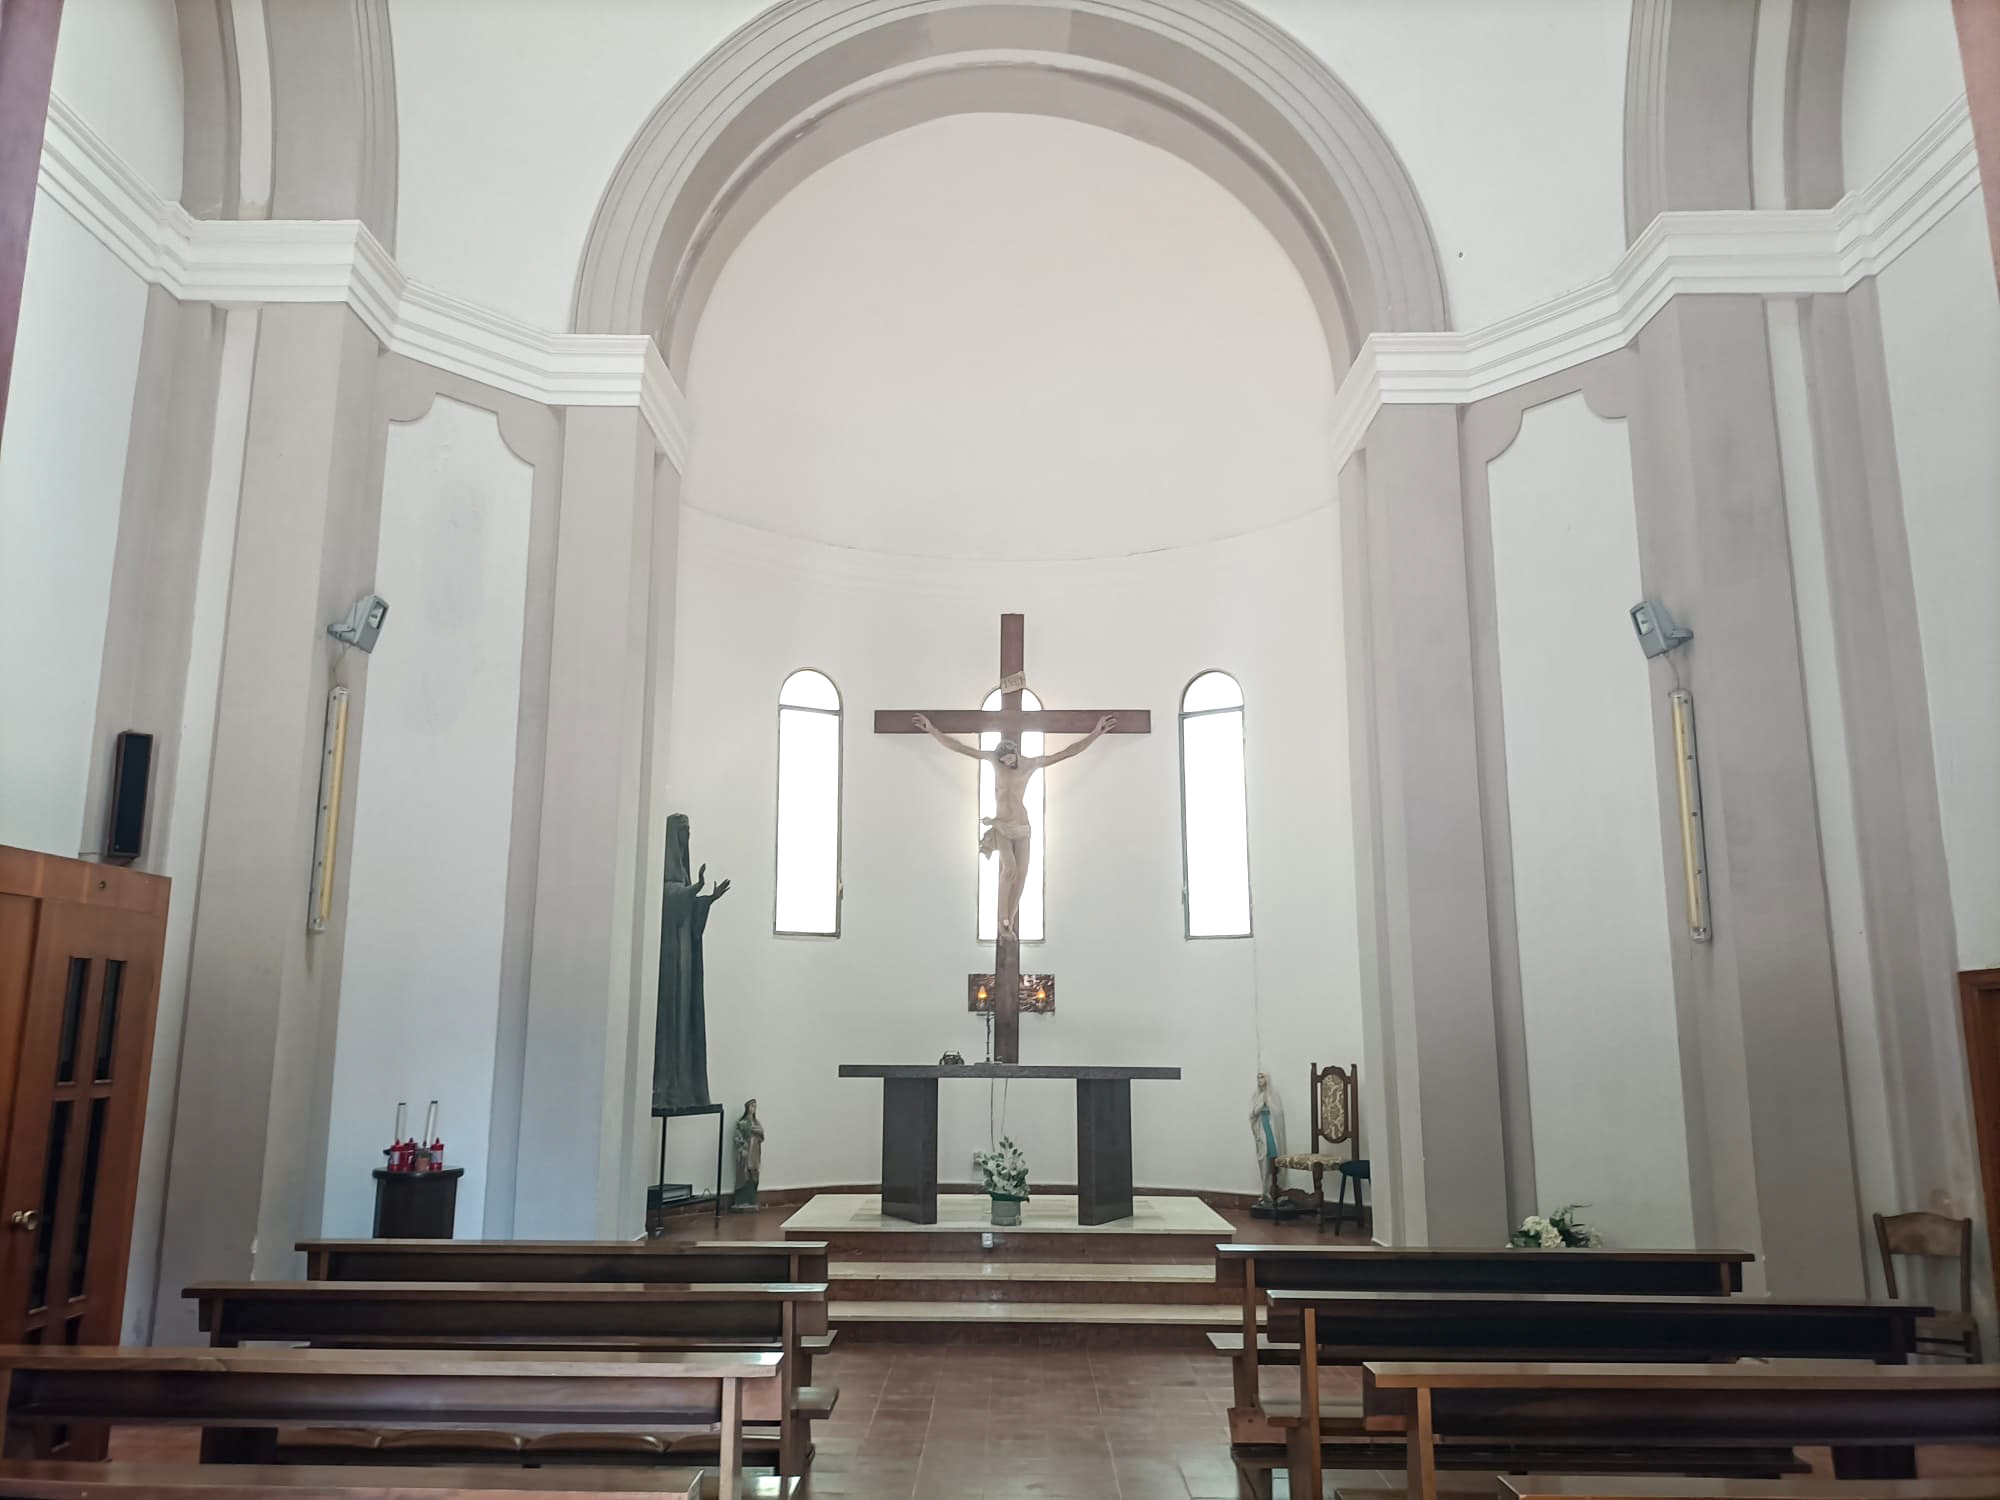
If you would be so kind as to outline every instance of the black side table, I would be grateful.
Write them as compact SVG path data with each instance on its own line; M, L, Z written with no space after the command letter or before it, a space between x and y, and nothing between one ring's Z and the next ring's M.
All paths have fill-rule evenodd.
M456 1189L464 1168L447 1168L417 1172L396 1172L375 1168L376 1198L373 1234L377 1238L451 1239L454 1234Z
M699 1202L702 1195L693 1193L691 1184L685 1194L669 1197L667 1191L670 1185L666 1183L666 1143L667 1123L670 1119L702 1115L715 1115L717 1123L716 1167L712 1200L716 1225L720 1225L723 1202L722 1174L725 1142L727 1135L725 1106L719 1103L652 1110L653 1117L660 1122L659 1160L658 1179L648 1195L647 1231L650 1235L664 1232L665 1210Z

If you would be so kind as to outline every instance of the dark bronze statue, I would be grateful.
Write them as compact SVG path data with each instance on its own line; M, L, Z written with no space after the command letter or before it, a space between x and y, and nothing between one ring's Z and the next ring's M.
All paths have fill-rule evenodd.
M667 825L653 1097L654 1111L676 1110L711 1104L706 1067L705 999L702 943L710 908L731 886L726 878L705 894L706 865L690 878L691 866L689 821L685 814L670 814Z

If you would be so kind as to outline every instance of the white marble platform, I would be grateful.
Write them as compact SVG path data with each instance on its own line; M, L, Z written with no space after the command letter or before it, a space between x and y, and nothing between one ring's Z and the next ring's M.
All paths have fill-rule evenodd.
M1067 1234L1116 1237L1123 1235L1189 1235L1213 1242L1233 1238L1233 1226L1199 1198L1191 1195L1135 1195L1130 1218L1097 1225L1079 1224L1075 1195L1038 1195L1023 1204L1022 1223L997 1232L1016 1235ZM939 1194L937 1222L926 1226L882 1214L880 1194L825 1193L813 1196L781 1226L786 1237L879 1232L898 1235L963 1234L993 1230L990 1199L982 1194Z

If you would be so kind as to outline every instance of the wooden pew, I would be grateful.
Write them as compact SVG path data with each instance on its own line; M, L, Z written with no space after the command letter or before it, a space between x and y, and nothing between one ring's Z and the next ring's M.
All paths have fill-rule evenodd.
M800 1349L802 1310L824 1311L826 1284L706 1284L351 1282L198 1282L183 1293L197 1303L198 1325L218 1348L260 1340L346 1348L660 1351L771 1348L785 1355L784 1398L778 1422L779 1472L801 1475L809 1453L809 1421L832 1414L838 1391L808 1386L810 1362Z
M828 1247L826 1241L529 1241L511 1240L313 1239L298 1241L296 1248L307 1256L307 1279L318 1281L452 1281L664 1282L686 1284L708 1282L822 1282L828 1280Z
M1268 1294L1270 1335L1299 1346L1299 1412L1285 1432L1294 1496L1316 1495L1329 1429L1338 1441L1360 1435L1357 1424L1330 1421L1321 1404L1320 1366L1388 1359L1694 1361L1740 1358L1851 1359L1903 1364L1914 1347L1916 1321L1929 1310L1913 1304L1728 1298L1513 1296L1484 1293L1343 1293L1274 1291Z
M749 1420L777 1421L782 1401L783 1356L770 1352L519 1354L331 1350L154 1349L0 1346L0 1370L10 1442L25 1428L39 1440L53 1425L74 1424L201 1426L204 1460L250 1462L269 1457L278 1429L360 1426L452 1430L505 1427L536 1432L644 1433L672 1428L715 1432L720 1448L716 1470L721 1493L732 1496L742 1469L742 1425Z
M1370 1362L1364 1366L1364 1421L1371 1430L1404 1434L1409 1500L1436 1500L1440 1440L1466 1439L1599 1450L1638 1442L1674 1448L1693 1446L1824 1445L1832 1448L1838 1478L1913 1479L1915 1444L1991 1443L2000 1431L2000 1366L1903 1366L1866 1368L1836 1361L1773 1365L1664 1365ZM1320 1495L1317 1461L1305 1489L1295 1467L1294 1495Z
M1291 1363L1297 1351L1258 1334L1265 1294L1274 1290L1361 1292L1463 1292L1585 1294L1644 1296L1725 1296L1741 1290L1744 1265L1754 1258L1747 1252L1726 1250L1650 1251L1596 1249L1535 1250L1357 1246L1260 1245L1227 1243L1216 1246L1216 1279L1240 1305L1243 1320L1239 1335L1210 1335L1212 1345L1231 1355L1234 1364L1232 1440L1256 1441L1262 1434L1258 1381L1258 1362Z
M1725 1480L1662 1476L1501 1476L1500 1500L2000 1500L2000 1475L1908 1480L1846 1480L1813 1475L1777 1480Z

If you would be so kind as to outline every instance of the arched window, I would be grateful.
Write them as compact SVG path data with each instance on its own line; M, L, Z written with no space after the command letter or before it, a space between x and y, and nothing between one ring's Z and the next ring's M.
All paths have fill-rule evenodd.
M1038 941L1044 938L1044 773L1037 770L1030 779L1023 798L1032 832L1028 875L1021 902L1018 937L1024 941ZM989 943L997 937L998 855L981 856L978 887L978 939ZM979 814L982 820L993 817L996 805L992 765L982 763L980 770ZM1044 753L1044 735L1032 730L1021 735L1020 754L1032 757ZM1041 701L1031 690L1022 690L1021 708L1032 711L1041 709ZM996 688L981 705L986 711L1002 708L1002 692ZM1000 736L996 730L981 735L980 746L987 751L997 748Z
M839 929L840 881L841 700L833 681L815 670L793 672L780 687L778 723L777 852L773 927L782 934L838 936Z
M1251 930L1242 692L1234 678L1217 670L1198 675L1184 691L1180 717L1186 935L1191 938L1250 936Z

